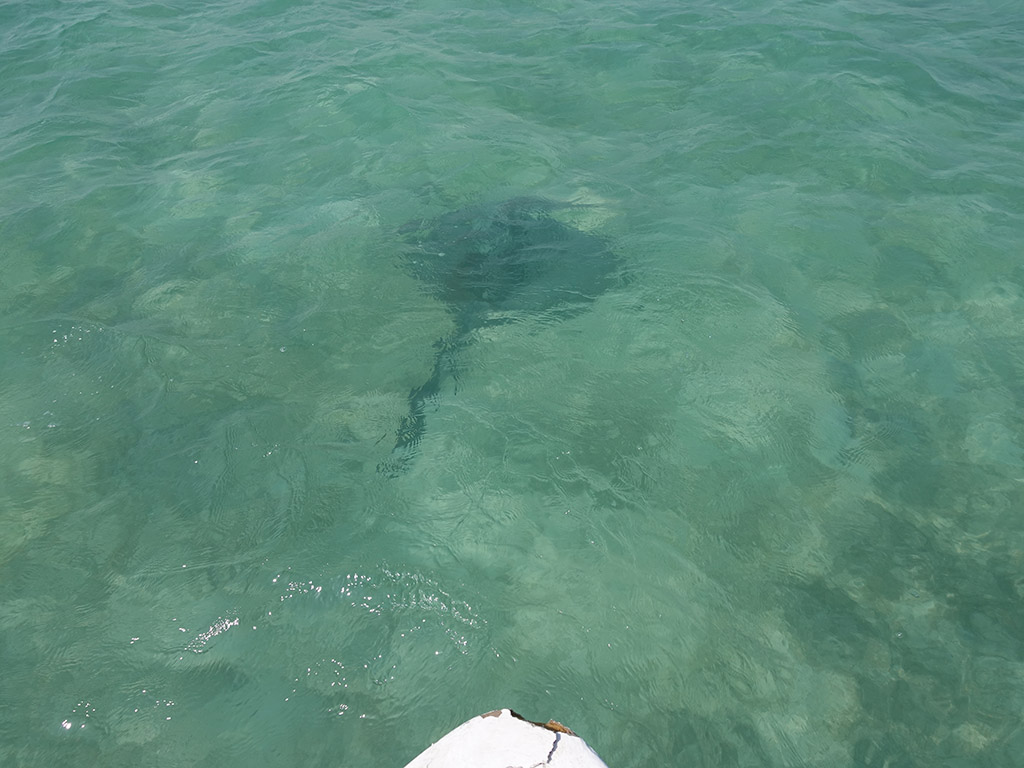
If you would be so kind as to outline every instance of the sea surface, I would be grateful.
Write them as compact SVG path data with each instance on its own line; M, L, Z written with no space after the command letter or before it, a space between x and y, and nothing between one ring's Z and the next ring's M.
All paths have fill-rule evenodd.
M1024 14L1016 1L598 0L192 1L28 0L0 3L0 766L367 766L399 768L456 724L499 706L569 725L613 767L1021 767L1024 757ZM617 278L573 312L485 312L452 352L422 410L422 433L397 471L385 471L411 404L456 327L459 307L409 267L409 253L446 247L409 240L410 224L448 216L479 230L476 214L522 198L545 201L558 225L606 248L622 266Z

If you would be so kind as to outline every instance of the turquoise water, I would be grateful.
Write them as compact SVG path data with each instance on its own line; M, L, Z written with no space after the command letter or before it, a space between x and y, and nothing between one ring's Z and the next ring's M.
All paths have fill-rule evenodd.
M613 766L1024 766L1024 720L1024 18L1013 2L614 2L51 2L32 0L0 6L0 764L7 766L399 766L463 719L499 706L570 725ZM454 313L403 267L405 222L524 195L583 205L559 209L559 220L609 244L630 275L579 313L556 321L525 312L477 329L425 413L425 433L406 472L382 474L412 390L429 377L437 340L451 333Z

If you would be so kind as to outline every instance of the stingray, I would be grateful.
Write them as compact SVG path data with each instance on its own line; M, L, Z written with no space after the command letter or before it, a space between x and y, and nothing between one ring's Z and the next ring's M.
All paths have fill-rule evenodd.
M553 216L557 211L579 207L535 198L519 197L496 204L468 207L430 219L412 221L401 228L404 267L420 282L425 293L446 305L452 317L455 330L434 342L435 353L431 373L425 382L408 392L408 411L399 425L391 458L377 469L393 477L409 465L426 430L425 413L428 403L438 395L444 380L455 377L457 356L470 344L477 330L498 323L521 320L556 321L575 315L622 280L623 268L620 258L610 250L603 239L564 223Z

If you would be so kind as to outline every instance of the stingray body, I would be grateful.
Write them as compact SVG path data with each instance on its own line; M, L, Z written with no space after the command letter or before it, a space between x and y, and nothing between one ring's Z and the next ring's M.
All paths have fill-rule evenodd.
M573 207L535 198L516 198L494 205L482 205L458 210L433 219L410 222L401 229L405 267L420 281L426 293L447 305L454 320L454 332L436 341L434 363L429 379L408 393L408 411L398 431L392 459L380 468L386 474L397 474L409 463L425 430L425 408L453 369L458 353L470 343L477 328L530 317L541 321L562 319L583 310L595 298L621 281L622 263L601 238L570 226L551 216L555 211Z

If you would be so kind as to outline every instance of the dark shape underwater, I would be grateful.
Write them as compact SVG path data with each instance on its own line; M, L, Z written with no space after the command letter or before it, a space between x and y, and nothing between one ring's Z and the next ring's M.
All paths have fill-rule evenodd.
M438 394L444 378L453 374L458 353L470 343L475 329L528 316L546 320L564 319L582 311L598 296L622 281L622 262L600 238L567 225L550 216L554 210L579 207L520 196L498 204L464 208L433 219L413 221L401 228L406 268L422 283L425 292L449 306L456 329L435 343L435 356L430 377L408 394L408 413L401 421L391 459L378 466L380 472L396 477L412 460L425 429L425 409L427 402Z

